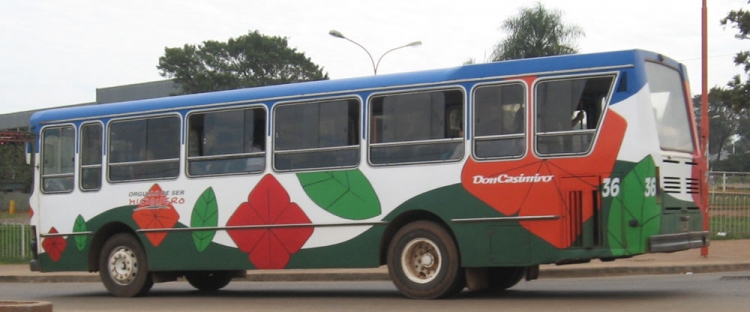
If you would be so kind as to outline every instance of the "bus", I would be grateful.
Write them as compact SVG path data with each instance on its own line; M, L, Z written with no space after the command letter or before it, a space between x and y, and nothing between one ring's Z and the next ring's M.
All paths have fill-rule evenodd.
M701 199L707 160L699 147L685 65L643 49L515 60L415 72L260 87L108 104L52 109L35 113L29 121L37 140L28 147L36 165L30 205L33 230L31 271L98 271L105 288L116 297L144 296L154 284L183 278L200 291L215 291L251 270L339 268L370 268L386 265L392 282L406 297L424 299L448 297L465 289L499 291L538 277L540 264L575 264L597 259L608 261L651 252L670 252L708 246L710 237L703 227L705 208Z

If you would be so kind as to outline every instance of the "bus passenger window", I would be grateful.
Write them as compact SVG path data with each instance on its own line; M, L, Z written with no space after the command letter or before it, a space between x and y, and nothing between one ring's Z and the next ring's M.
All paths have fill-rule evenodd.
M278 171L302 170L309 169L353 167L359 164L360 154L360 101L353 99L337 100L316 102L281 104L274 110L274 168Z
M262 108L246 108L211 112L191 113L188 118L188 172L190 176L254 173L262 172L265 168L266 124L266 111Z
M80 186L81 190L86 191L98 190L101 186L101 176L102 172L101 168L102 162L102 124L98 123L89 123L81 126L80 141L81 148L80 149L81 162L80 167Z
M465 107L464 102L464 93L459 90L448 90L388 95L374 97L371 102L370 121L371 128L369 137L370 147L369 159L371 164L376 165L403 164L424 162L457 161L464 157L463 119Z
M572 78L543 81L537 84L535 92L536 99L535 104L536 119L535 117L536 147L537 153L543 155L582 154L590 151L610 94L613 88L614 76L598 76L596 77Z
M168 116L144 119L121 120L110 122L108 143L109 153L109 180L113 182L136 180L174 178L179 175L179 155L181 119L176 116Z
M525 86L517 83L492 86L483 86L476 89L473 96L474 108L473 112L474 122L474 153L477 158L506 158L519 157L525 153L526 111Z
M74 168L75 146L75 131L73 126L64 126L44 128L42 135L42 157L43 161L42 168L42 191L49 193L53 193L72 192L74 184Z

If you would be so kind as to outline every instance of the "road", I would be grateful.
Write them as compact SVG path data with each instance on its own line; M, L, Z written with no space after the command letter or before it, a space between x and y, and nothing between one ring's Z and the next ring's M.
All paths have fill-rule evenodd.
M660 275L596 278L547 279L521 283L508 292L498 295L483 295L465 292L449 300L422 301L406 299L399 294L390 282L236 282L219 292L208 294L197 293L185 281L155 285L146 298L111 298L100 283L44 283L36 284L14 283L0 284L0 300L52 301L55 311L304 311L379 311L498 311L567 311L639 311L746 311L750 303L750 271L739 272L685 275Z

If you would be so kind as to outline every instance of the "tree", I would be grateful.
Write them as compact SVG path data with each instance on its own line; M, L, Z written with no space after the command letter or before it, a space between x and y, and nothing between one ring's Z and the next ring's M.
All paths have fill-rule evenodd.
M709 105L709 109L708 113L710 130L709 133L709 154L716 155L711 167L721 161L724 157L725 150L734 143L741 135L743 125L748 122L748 116L747 109L739 109L735 110L732 106L733 92L728 89L715 87L710 90L708 95ZM701 114L700 113L701 107L698 105L695 106L696 123L700 125ZM700 95L696 95L693 99L693 103L700 103Z
M287 38L266 36L254 31L236 38L231 38L226 42L221 42L209 40L198 46L186 44L181 48L165 48L165 55L159 58L159 64L157 68L162 76L168 78L174 78L175 82L180 84L184 93L195 93L298 82L328 79L328 75L323 73L321 68L315 64L303 53L288 47Z
M744 81L741 75L734 76L720 94L721 107L723 107L721 116L711 115L710 126L709 151L715 150L718 144L719 151L729 146L724 145L731 143L731 153L726 160L717 160L712 167L713 170L732 171L750 171L750 78L750 51L742 51L737 53L734 59L735 64L743 67L745 74ZM725 26L729 25L733 28L739 30L739 35L746 39L750 33L750 11L742 9L730 11L725 18L721 19L720 23ZM729 129L734 129L729 141L721 139ZM714 130L720 133L718 138L713 134ZM715 110L710 107L709 116ZM711 92L709 92L709 102L711 102Z
M20 189L26 191L31 190L32 172L33 167L25 163L25 151L23 143L13 142L0 142L0 166L0 186L2 186L4 190L9 187L15 189Z
M508 36L496 45L492 55L492 61L496 61L537 57L568 54L574 54L578 52L574 40L585 35L584 31L576 25L565 25L562 21L562 12L546 9L539 1L534 7L522 8L518 15L505 20L501 28L508 32Z
M747 108L750 102L750 81L747 76L744 82L739 75L735 75L727 84L730 95L729 101L732 107L736 110L743 108ZM726 17L719 21L724 26L729 25L733 28L738 29L742 38L747 38L750 33L750 11L741 9L730 11ZM743 66L746 76L750 71L750 51L742 51L737 53L734 59L735 64L739 66Z

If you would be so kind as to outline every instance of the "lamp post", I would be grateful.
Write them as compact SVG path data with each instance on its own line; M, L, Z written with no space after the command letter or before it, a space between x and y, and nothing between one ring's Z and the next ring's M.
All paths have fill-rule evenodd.
M709 194L708 188L709 184L708 174L710 169L708 165L709 149L709 134L708 105L708 48L707 39L708 35L707 24L707 0L703 0L702 5L701 18L702 22L701 29L701 44L702 56L701 67L702 71L701 76L702 77L701 88L702 92L701 97L701 132L700 145L706 161L705 167L701 169L706 170L703 176L703 184L700 191L702 204L703 220L703 230L708 231L710 227L710 217L708 212L710 203L708 198ZM701 257L707 257L709 253L709 247L702 247L700 253Z
M337 38L344 39L358 46L364 50L367 54L371 61L372 67L373 65L374 75L377 75L377 70L381 61L385 55L395 50L408 47L417 47L421 46L422 42L420 41L416 41L397 47L391 49L387 51L381 55L376 63L374 59L370 53L365 47L358 43L346 37L340 32L335 30L329 31L329 35Z

